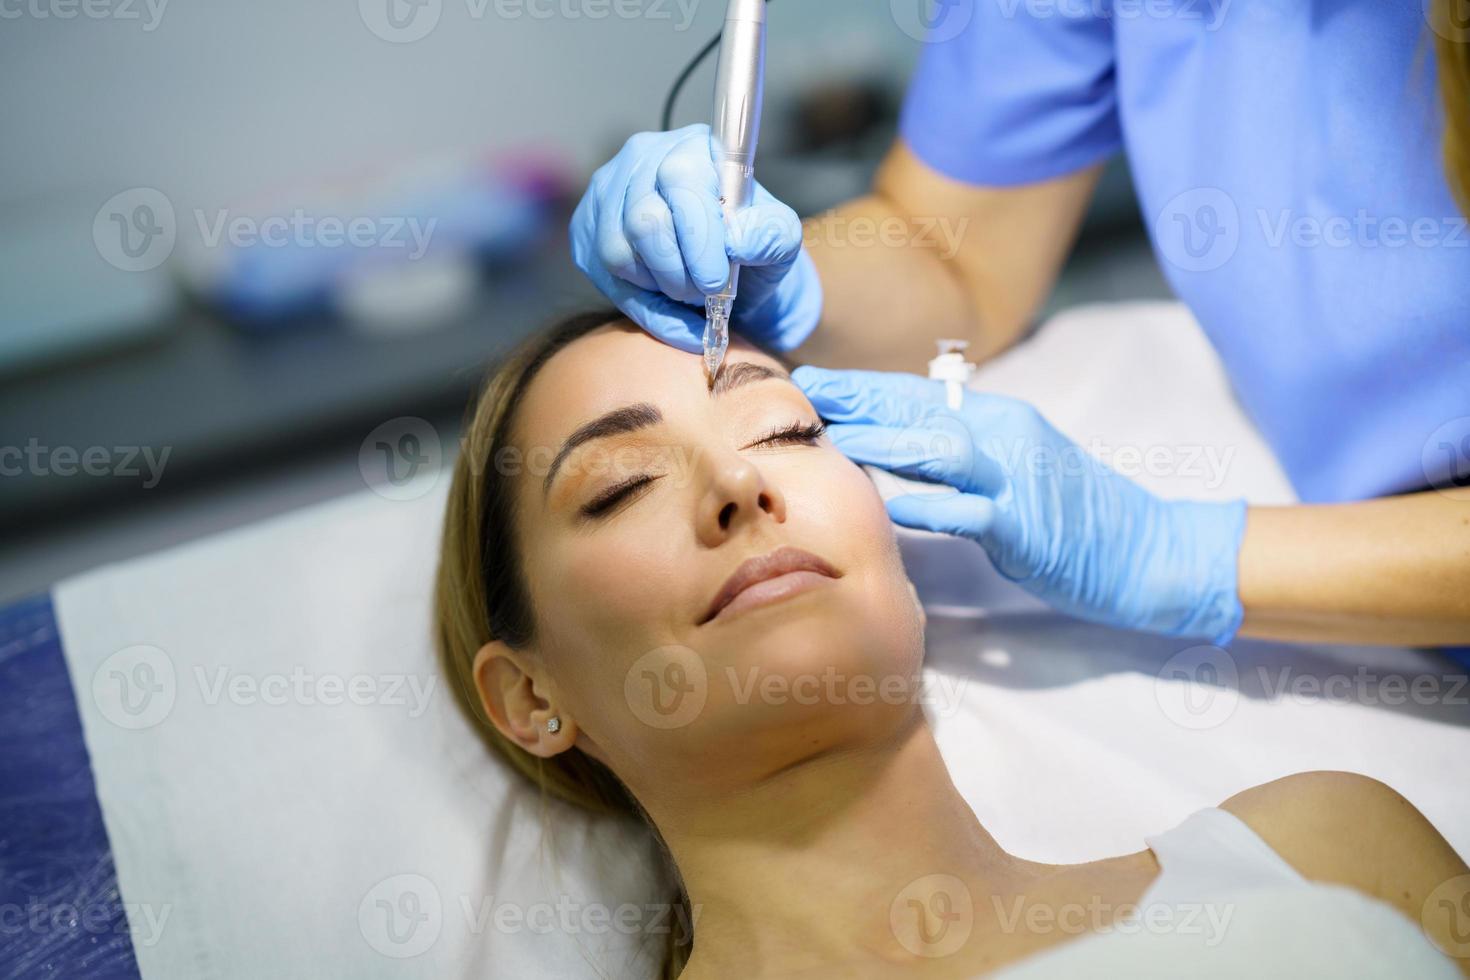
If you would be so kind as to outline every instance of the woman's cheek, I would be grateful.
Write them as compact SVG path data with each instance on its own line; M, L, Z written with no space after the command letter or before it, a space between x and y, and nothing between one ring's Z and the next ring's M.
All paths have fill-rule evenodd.
M687 555L682 562L670 552L675 535L660 534L636 521L624 521L622 527L604 527L596 534L583 537L562 552L554 576L560 595L556 604L567 621L579 623L592 636L625 635L634 630L667 621L669 596L679 594L673 583L664 581L677 569L688 565Z
M867 537L880 533L886 536L892 536L892 525L881 495L872 479L860 465L842 457L842 465L836 468L833 478L834 486L831 496L842 501L844 520Z

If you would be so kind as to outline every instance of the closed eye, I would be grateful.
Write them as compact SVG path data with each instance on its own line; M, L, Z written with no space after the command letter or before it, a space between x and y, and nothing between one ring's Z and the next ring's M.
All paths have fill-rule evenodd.
M767 434L745 448L751 448L797 444L814 445L821 437L826 429L826 422L819 420L813 423L795 423L784 426Z
M580 509L583 515L590 518L602 516L609 513L619 505L632 499L654 481L657 477L645 474L629 478L599 493L595 498Z
M609 514L621 505L641 495L659 477L644 474L632 477L604 490L579 510L586 518L596 518ZM797 444L814 445L826 431L826 423L819 420L813 423L791 423L768 433L749 445L747 449Z

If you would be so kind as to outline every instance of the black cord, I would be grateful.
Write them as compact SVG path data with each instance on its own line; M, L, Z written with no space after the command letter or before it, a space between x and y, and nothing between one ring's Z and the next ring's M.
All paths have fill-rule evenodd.
M721 39L721 35L717 33L694 57L686 66L673 84L664 104L659 131L668 131L671 127L673 114L678 96L682 88L688 79L704 60L718 45Z
M694 57L686 66L671 87L663 108L659 131L668 131L671 127L675 105L682 88L693 73L718 45L721 39L721 34L717 33ZM766 0L768 5L774 0Z

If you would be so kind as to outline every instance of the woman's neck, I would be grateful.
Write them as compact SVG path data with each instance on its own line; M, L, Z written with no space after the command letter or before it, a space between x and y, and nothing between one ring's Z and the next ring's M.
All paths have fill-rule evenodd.
M659 825L684 879L695 916L695 951L689 975L734 976L794 974L839 964L916 962L922 958L903 937L903 917L921 914L908 902L917 896L921 906L933 898L933 875L963 882L979 908L987 896L1013 894L1042 867L1010 857L985 830L952 783L928 723L917 710L911 722L884 743L829 752L784 770L735 796L701 801L680 800L676 817ZM890 914L896 907L900 926L891 925Z

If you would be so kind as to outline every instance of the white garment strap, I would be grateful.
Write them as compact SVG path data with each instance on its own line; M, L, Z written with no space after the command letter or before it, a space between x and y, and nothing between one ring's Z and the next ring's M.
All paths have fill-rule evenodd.
M1169 904L1208 902L1214 896L1243 889L1305 882L1304 878L1246 824L1233 814L1218 808L1207 808L1192 815L1175 828L1145 840L1161 865L1161 873L1142 899L1142 905L1158 902Z

